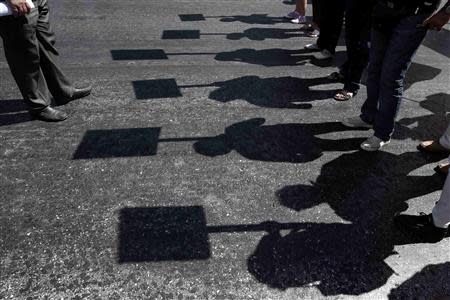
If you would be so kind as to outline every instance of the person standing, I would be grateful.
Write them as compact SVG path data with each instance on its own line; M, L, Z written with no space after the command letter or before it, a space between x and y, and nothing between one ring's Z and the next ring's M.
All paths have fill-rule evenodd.
M367 84L367 98L361 109L361 116L349 118L341 123L349 127L374 128L374 134L361 144L361 148L366 151L377 151L390 142L390 138L393 133L395 121L400 105L403 94L403 85L406 73L411 63L413 57L426 35L427 29L433 26L426 21L435 11L439 5L440 0L421 0L413 1L391 0L379 0L374 9L373 18L370 55ZM438 14L447 14L448 3Z
M28 103L31 115L37 119L45 121L62 121L67 118L67 114L51 107L52 96L57 105L61 105L80 98L87 96L91 93L91 86L79 89L74 87L71 82L64 74L56 63L57 50L54 46L55 42L55 37L49 22L49 9L47 0L34 0L35 8L31 9L25 0L5 0L11 8L14 15L0 18L0 35L3 41L5 56L10 69L24 99Z
M350 99L356 95L359 91L362 74L367 66L369 58L369 47L370 37L371 17L372 11L375 4L375 0L346 0L345 17L345 35L347 54L347 61L340 67L340 72L331 74L330 77L335 76L337 80L342 78L344 82L344 88L337 92L333 99L339 101L345 101Z

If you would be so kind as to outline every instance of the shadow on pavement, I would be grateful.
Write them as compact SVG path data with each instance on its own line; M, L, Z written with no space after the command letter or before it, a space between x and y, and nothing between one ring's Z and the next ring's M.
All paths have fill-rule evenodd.
M427 266L419 272L396 288L392 290L388 296L390 300L413 299L449 300L450 300L450 285L449 281L450 277L450 262L440 264Z
M419 141L439 138L444 132L449 124L449 120L445 113L450 111L450 94L439 93L428 96L425 100L420 102L420 106L430 111L431 114L408 118L404 118L398 121L399 126L395 130L393 138L401 140L403 139L412 138ZM412 129L405 126L415 125Z
M240 49L235 51L218 53L215 57L216 60L221 61L232 61L267 66L269 67L274 66L284 66L303 65L313 58L311 51L303 50L272 49L257 50L253 49Z
M409 69L406 77L405 80L404 90L405 90L409 89L412 85L419 82L431 80L438 76L442 71L442 70L434 67L418 63L412 63Z
M242 32L234 33L230 33L226 35L226 38L230 40L238 40L243 38L247 38L251 40L262 41L268 39L286 39L298 37L303 37L307 35L303 30L299 29L294 29L272 28L249 28Z
M407 208L406 200L437 191L442 188L443 182L439 176L407 176L412 171L430 162L415 152L398 155L384 152L376 153L367 153L359 151L345 154L324 165L316 182L311 185L298 185L284 187L276 193L282 205L298 211L304 210L325 203L331 207L339 217L350 223L315 224L303 231L292 231L283 237L279 232L271 232L262 239L254 253L248 259L248 270L257 280L272 287L281 289L309 285L316 286L325 296L345 294L350 295L359 295L383 286L394 271L384 262L386 258L393 254L394 246L413 243L412 239L401 234L393 227L392 219L395 214Z
M336 89L326 90L310 90L311 87L319 85L332 83L326 77L304 79L287 76L288 77L281 77L261 78L257 76L246 76L226 81L213 83L218 89L210 93L209 98L216 101L225 102L242 99L251 104L263 107L280 108L311 108L310 104L308 105L302 102L308 102L316 100L330 99L333 95Z
M247 159L263 161L279 162L302 163L312 161L322 156L324 151L349 151L358 149L360 144L365 139L361 138L355 138L335 140L329 140L316 137L318 135L333 132L345 131L350 129L337 122L310 124L289 124L263 125L266 119L260 118L256 118L234 124L226 128L224 134L214 137L198 141L194 144L194 148L197 153L207 156L213 157L227 154L234 150Z
M4 126L32 121L32 117L28 112L28 108L25 103L22 99L14 99L10 100L0 100L0 126Z

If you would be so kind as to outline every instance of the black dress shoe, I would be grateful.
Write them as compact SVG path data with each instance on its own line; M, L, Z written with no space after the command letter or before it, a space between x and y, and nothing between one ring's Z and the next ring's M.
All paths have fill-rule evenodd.
M422 213L418 216L410 215L399 215L394 218L394 222L398 229L399 229L404 233L412 237L416 242L431 243L435 243L440 241L446 237L448 233L448 229L436 227L433 222L432 216L431 214L427 215Z
M31 112L31 115L36 119L37 119L48 122L57 122L66 120L68 116L67 114L61 111L55 109L49 106L45 108L36 112Z
M72 96L69 101L72 101L78 99L83 98L91 94L92 88L91 86L87 86L89 87L79 88L75 88L73 93Z

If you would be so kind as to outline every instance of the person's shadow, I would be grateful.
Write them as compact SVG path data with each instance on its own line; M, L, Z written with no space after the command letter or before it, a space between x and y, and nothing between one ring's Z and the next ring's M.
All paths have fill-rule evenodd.
M246 48L228 52L223 52L219 53L215 56L215 60L222 61L227 61L240 62L265 66L269 67L276 66L286 66L303 65L315 57L313 55L310 50L298 50L278 49L280 48L258 50Z
M207 156L213 157L227 154L234 150L244 157L253 160L277 162L303 163L315 160L327 151L349 151L357 149L364 138L352 138L336 140L324 139L317 137L317 135L333 132L345 131L350 129L337 122L306 124L289 124L263 125L266 119L260 118L256 118L233 124L225 129L225 133L211 138L202 139L194 144L194 148L197 153Z
M429 265L399 286L392 290L388 296L390 300L413 299L419 299L448 300L450 299L450 285L449 281L450 277L450 262L446 262L438 265Z
M25 104L23 100L19 99L13 99L11 100L0 100L0 126L4 126L21 123L27 122L32 120L31 115L27 112L28 108Z
M267 15L269 14L252 14L250 15L241 15L225 16L220 19L221 22L239 22L249 24L271 25L273 25L281 23L288 23L288 19L287 19L283 17L271 17Z
M219 88L210 93L209 98L221 102L228 102L241 99L257 106L275 108L294 108L307 109L312 107L311 104L307 104L303 103L318 100L330 99L335 92L335 89L325 90L311 90L311 87L319 85L332 83L326 77L316 78L309 78L303 79L289 76L285 77L281 77L261 78L257 76L245 76L221 82L216 82L212 85Z
M230 40L239 40L243 38L247 38L253 40L262 41L268 39L287 39L297 37L301 37L306 36L306 33L300 29L295 29L273 28L249 28L242 32L230 33L226 35L226 38Z
M345 154L324 165L316 182L311 185L297 185L284 187L276 193L281 205L299 211L314 207L321 204L327 204L345 221L350 223L311 224L309 229L301 231L292 231L284 237L278 232L269 232L261 241L254 252L248 259L248 270L259 281L275 288L301 287L308 284L316 286L325 295L359 295L383 286L394 271L383 261L393 253L394 245L414 243L412 239L399 233L393 226L392 221L393 216L407 208L406 200L436 191L442 188L443 182L439 176L407 176L410 172L428 163L420 154L414 152L397 155L385 152L373 153L358 151Z
M446 113L450 110L450 94L438 93L427 97L424 101L420 102L420 106L430 111L432 113L427 115L409 118L404 118L398 121L399 126L394 133L393 138L403 140L401 139L412 138L419 141L439 138L444 132L449 124L450 120ZM406 126L415 126L411 129Z

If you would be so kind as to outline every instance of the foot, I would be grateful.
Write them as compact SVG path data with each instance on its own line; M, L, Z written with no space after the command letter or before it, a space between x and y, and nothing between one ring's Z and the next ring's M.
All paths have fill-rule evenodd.
M317 44L315 43L311 43L313 44L308 44L303 48L306 50L314 51L318 51L321 50Z
M338 82L344 82L345 77L344 76L342 73L338 72L334 72L332 73L326 77L328 80Z
M288 13L285 17L285 18L290 19L294 19L299 17L300 15L300 13L294 10L294 11Z
M307 34L308 37L315 38L319 37L320 33L320 31L316 29L309 31Z
M357 128L365 128L372 129L373 127L373 125L365 122L358 116L359 117L354 117L348 118L340 123L348 127Z
M325 49L323 50L317 54L315 55L315 59L320 60L330 59L333 58L333 54L329 51Z
M415 237L418 241L422 242L431 243L435 243L440 241L446 237L448 230L449 229L436 227L433 222L432 216L431 214L427 215L422 213L418 216L408 215L399 215L394 218L395 225L404 233Z
M442 175L448 175L448 173L450 168L450 164L448 163L444 163L440 164L434 168L435 172Z
M349 100L355 96L356 94L355 92L351 92L346 90L340 90L335 94L334 99L337 101L345 101Z
M31 115L36 119L48 122L56 122L63 121L67 119L67 114L61 111L55 109L49 106L41 110L35 112L31 112Z
M291 23L298 24L303 24L307 22L306 16L302 15L300 15L296 18L291 19Z
M90 86L86 86L88 87L80 88L75 88L74 92L71 97L70 100L71 101L78 99L83 98L90 95L92 90L92 87Z
M450 153L450 149L448 149L444 147L440 144L438 140L428 140L420 143L417 147L418 150L426 152L435 153L443 153L447 154Z
M375 136L371 136L373 137L370 137L360 145L361 149L367 151L372 152L380 150L382 147L390 143L390 140L386 141L384 141L379 138Z

